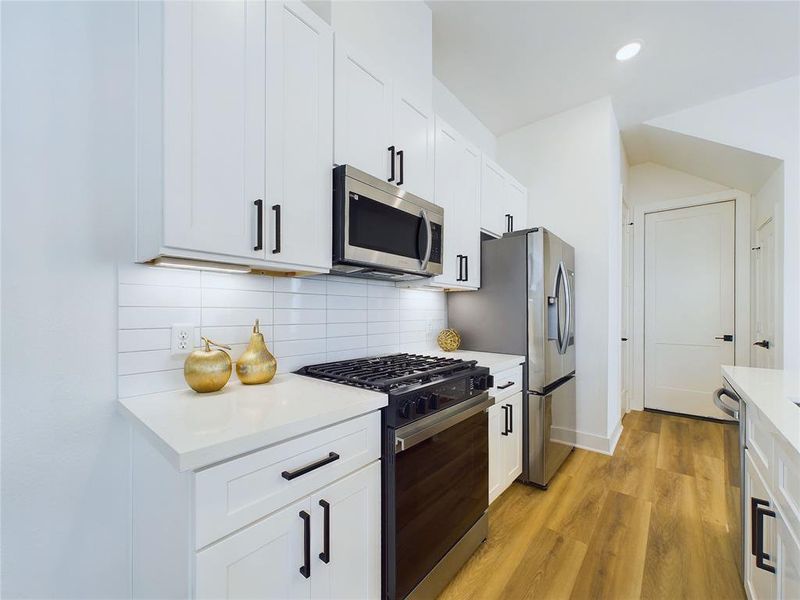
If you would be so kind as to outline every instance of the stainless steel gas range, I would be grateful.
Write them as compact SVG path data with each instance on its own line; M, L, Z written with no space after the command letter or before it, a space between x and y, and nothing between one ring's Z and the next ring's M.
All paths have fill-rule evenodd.
M488 480L488 408L495 402L487 391L493 384L489 371L472 361L408 354L385 356L307 366L299 374L388 393L389 403L383 413L382 472L382 522L383 596L386 600L435 597L487 536Z

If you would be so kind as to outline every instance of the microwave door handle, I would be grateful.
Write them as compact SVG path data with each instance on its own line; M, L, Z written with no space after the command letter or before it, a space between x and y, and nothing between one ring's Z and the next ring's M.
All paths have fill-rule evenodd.
M432 249L432 232L431 223L426 210L422 209L420 215L425 226L426 238L426 248L424 256L421 262L421 270L425 271L427 269Z

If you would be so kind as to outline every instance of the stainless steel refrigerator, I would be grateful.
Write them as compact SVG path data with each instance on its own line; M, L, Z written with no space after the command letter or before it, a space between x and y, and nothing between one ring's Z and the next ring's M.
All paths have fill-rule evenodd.
M523 413L523 481L545 488L573 448L576 428L575 345L575 301L574 248L543 227L505 234L502 238L483 241L481 245L481 286L478 291L448 293L448 325L461 333L463 349L525 355Z

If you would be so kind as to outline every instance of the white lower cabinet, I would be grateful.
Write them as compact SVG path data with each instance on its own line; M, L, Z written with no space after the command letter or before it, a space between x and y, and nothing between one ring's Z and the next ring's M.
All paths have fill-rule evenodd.
M522 370L520 366L495 375L496 387L489 392L495 394L495 403L489 410L489 499L490 503L509 487L522 472L522 411L523 393L520 389L522 381Z
M757 564L756 552L759 542L764 553L774 560L776 550L775 519L767 516L758 517L755 509L761 507L765 510L775 512L775 504L770 495L767 486L754 464L750 451L746 449L745 472L744 482L745 488L745 504L743 508L745 515L744 554L745 558L744 573L744 583L750 600L771 599L776 597L776 579L775 575ZM773 566L773 561L765 559L765 567Z
M201 599L288 598L378 598L380 590L380 464L375 462L237 533L196 554L196 597Z

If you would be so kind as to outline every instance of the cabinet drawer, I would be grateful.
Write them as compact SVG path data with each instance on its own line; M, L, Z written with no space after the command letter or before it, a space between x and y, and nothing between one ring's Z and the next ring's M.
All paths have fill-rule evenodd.
M800 457L793 449L781 439L775 439L775 461L774 488L775 496L788 527L796 536L800 536Z
M773 479L772 461L773 463L773 439L771 426L752 404L748 404L746 408L746 433L747 439L746 446L749 450L753 461L766 481L771 483Z
M199 549L224 536L291 503L379 458L380 454L380 412L373 412L200 471L195 474L195 514L196 526L195 547Z
M506 398L522 390L523 380L523 376L522 365L498 373L494 375L495 386L489 390L489 395L495 397L497 403Z

